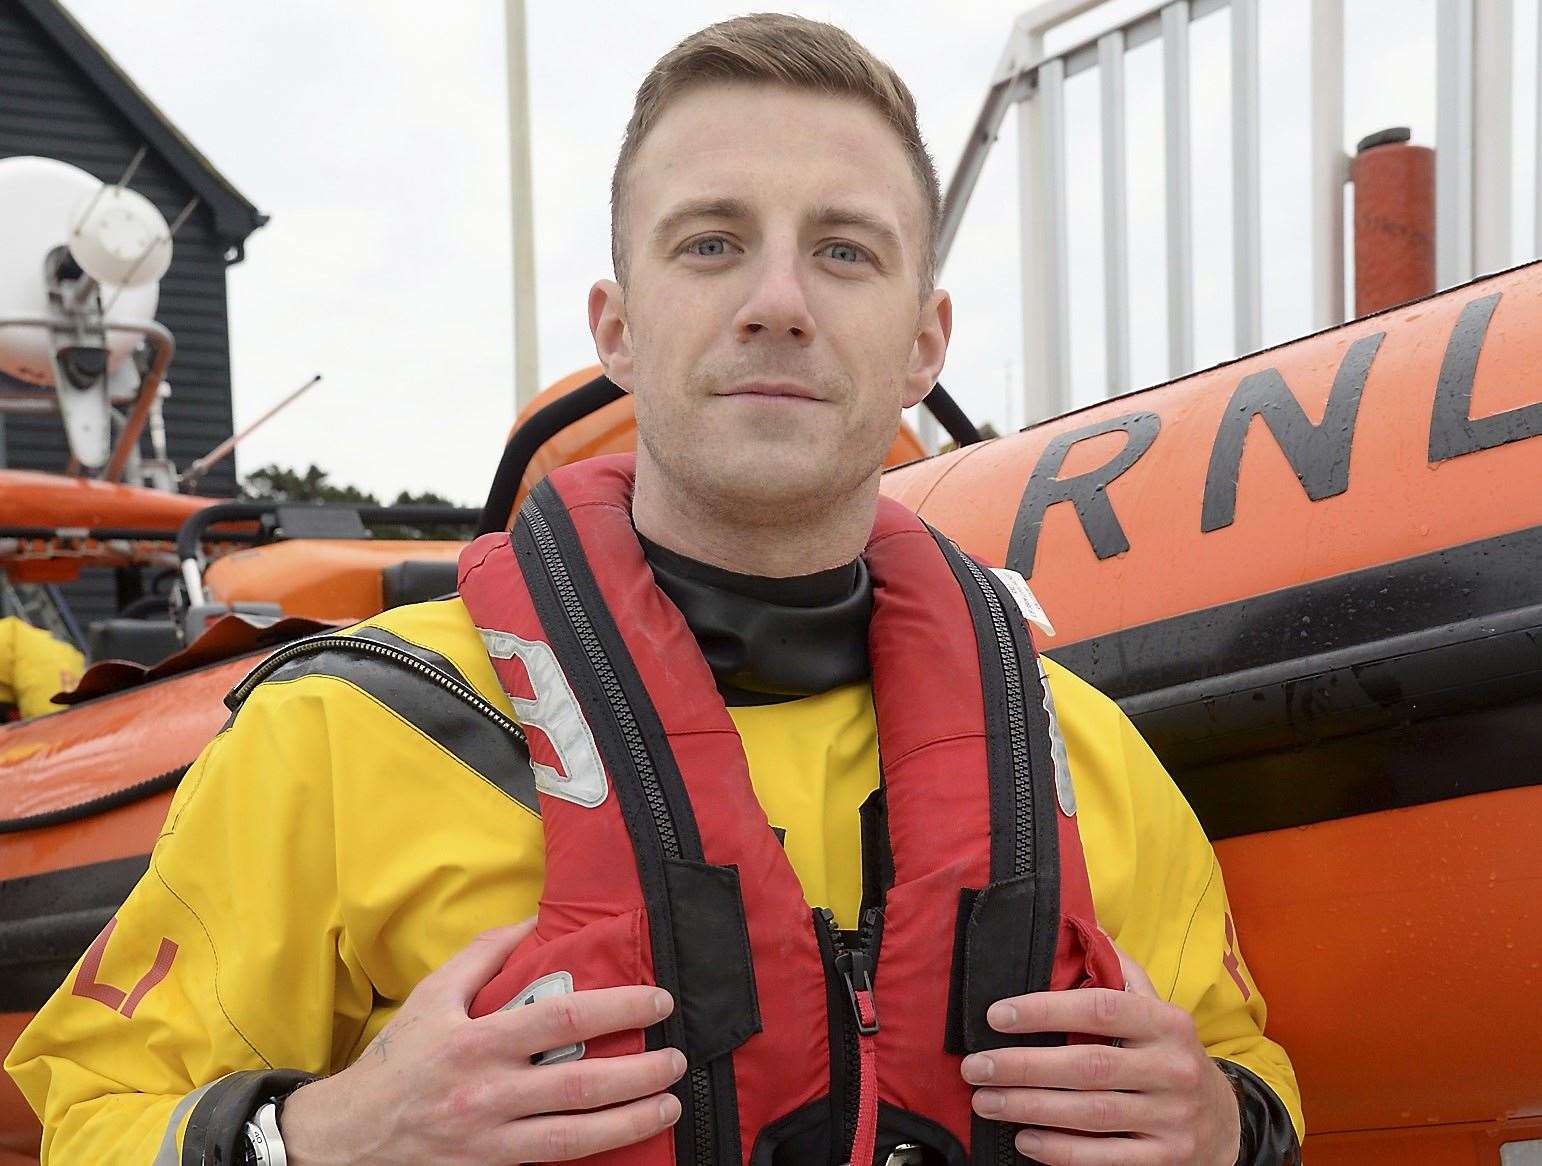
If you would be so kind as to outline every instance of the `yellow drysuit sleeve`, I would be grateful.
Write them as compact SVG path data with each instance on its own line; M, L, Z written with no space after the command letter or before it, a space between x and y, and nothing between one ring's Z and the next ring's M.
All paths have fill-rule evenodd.
M16 617L2 617L0 621L0 703L15 705L25 719L58 711L62 706L52 703L55 694L72 689L78 684L84 667L83 655L72 646Z
M44 1124L44 1165L182 1166L181 1137L203 1087L235 1072L276 1068L324 1074L349 1064L415 984L481 930L531 915L542 884L540 820L399 716L340 679L314 676L259 686L231 727L207 747L178 789L146 874L122 906L95 969L80 963L19 1038L6 1065ZM171 943L170 967L125 1016L126 1001ZM467 859L466 868L445 858L446 836Z
M1099 922L1118 945L1145 968L1159 994L1190 1013L1208 1054L1242 1066L1264 1081L1286 1107L1299 1139L1305 1136L1299 1088L1286 1050L1264 1035L1268 1008L1246 965L1227 901L1221 867L1193 811L1144 739L1114 702L1053 661L1045 661L1078 801L1078 820Z
M18 1041L6 1065L46 1125L43 1163L182 1166L180 1136L202 1088L230 1074L273 1067L329 1073L352 1061L421 978L484 929L532 915L543 883L543 841L538 817L393 709L336 677L315 675L263 684L183 779L147 873L123 906L93 968L89 953ZM1207 1051L1256 1073L1285 1104L1301 1132L1299 1093L1285 1052L1264 1036L1265 1009L1229 923L1223 881L1209 843L1178 790L1118 706L1051 661L1045 661L1081 809L1078 815L1099 920L1121 947L1146 968L1159 992L1191 1013ZM485 653L459 603L402 609L395 631L444 652L487 699L502 700ZM869 790L877 772L876 735L829 763ZM855 879L821 879L799 870L816 902ZM854 783L831 772L820 803ZM150 975L171 944L174 950L162 979Z

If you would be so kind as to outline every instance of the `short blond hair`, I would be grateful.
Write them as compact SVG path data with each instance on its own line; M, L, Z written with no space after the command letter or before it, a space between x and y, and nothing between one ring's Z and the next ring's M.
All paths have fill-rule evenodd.
M626 241L623 230L628 172L644 140L673 100L688 90L711 83L750 82L859 99L881 114L899 136L923 194L923 248L920 262L923 292L930 292L935 280L935 253L941 210L941 195L935 167L919 131L913 94L896 72L840 27L790 14L761 13L724 20L690 35L658 60L640 86L613 173L611 190L612 256L617 280L626 283Z

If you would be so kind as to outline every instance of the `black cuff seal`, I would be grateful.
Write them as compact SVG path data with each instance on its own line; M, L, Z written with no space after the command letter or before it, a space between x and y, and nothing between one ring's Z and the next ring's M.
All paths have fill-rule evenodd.
M1301 1148L1289 1113L1282 1101L1263 1080L1241 1065L1216 1057L1214 1062L1230 1081L1238 1099L1241 1133L1237 1166L1302 1166Z
M181 1166L240 1166L245 1156L246 1143L245 1126L261 1106L271 1101L280 1101L301 1086L317 1079L316 1075L295 1070L254 1070L233 1073L215 1082L199 1100L188 1120L182 1143Z

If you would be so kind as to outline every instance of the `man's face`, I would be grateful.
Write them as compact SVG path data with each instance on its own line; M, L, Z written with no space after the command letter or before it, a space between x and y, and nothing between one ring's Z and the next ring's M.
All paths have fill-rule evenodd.
M631 172L623 226L629 266L624 302L616 286L603 281L591 294L590 310L597 346L614 380L634 394L642 457L674 488L715 511L734 507L746 522L783 520L846 497L874 477L896 432L901 410L923 397L940 370L951 316L945 292L920 296L925 202L899 137L877 112L857 100L746 84L721 84L689 91L672 102L641 146Z

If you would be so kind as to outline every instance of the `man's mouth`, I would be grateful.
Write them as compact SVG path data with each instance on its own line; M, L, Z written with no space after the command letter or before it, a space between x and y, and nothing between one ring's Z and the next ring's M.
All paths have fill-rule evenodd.
M726 396L744 396L771 399L799 399L811 401L823 400L814 390L798 383L789 381L753 381L738 384L720 394Z

